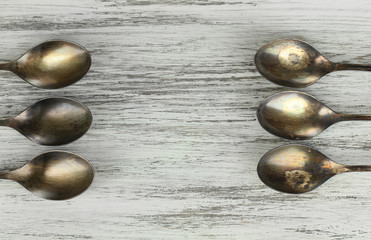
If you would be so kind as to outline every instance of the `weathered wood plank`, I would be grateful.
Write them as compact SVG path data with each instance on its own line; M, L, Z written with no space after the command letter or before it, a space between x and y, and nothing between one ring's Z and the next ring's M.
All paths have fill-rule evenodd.
M275 85L262 78L255 69L252 59L256 51L264 43L277 38L297 38L308 42L333 61L348 61L366 64L370 62L371 17L369 1L285 1L263 0L247 1L189 0L103 1L85 0L77 1L16 0L0 2L0 60L10 60L16 58L29 48L48 39L64 39L77 42L85 46L93 54L93 65L87 76L75 85L59 90L40 90L28 85L11 73L0 72L1 89L0 116L12 116L39 99L50 96L64 96L77 99L90 107L94 115L94 124L86 136L71 144L57 148L74 152L91 161L96 169L96 177L91 188L80 196L68 201L58 202L41 200L13 182L1 181L1 239L247 239L369 239L371 234L367 212L371 211L370 189L371 174L344 174L332 179L313 192L298 196L282 194L269 189L261 183L256 174L256 163L266 151L289 142L270 135L261 128L256 120L255 112L259 103L270 95L286 89ZM360 113L369 113L370 74L361 72L340 72L331 74L305 90L337 111ZM338 123L313 140L303 142L316 148L331 158L345 164L365 164L370 162L369 142L370 122ZM18 167L42 152L56 148L35 145L13 130L2 128L0 137L1 169L10 169Z

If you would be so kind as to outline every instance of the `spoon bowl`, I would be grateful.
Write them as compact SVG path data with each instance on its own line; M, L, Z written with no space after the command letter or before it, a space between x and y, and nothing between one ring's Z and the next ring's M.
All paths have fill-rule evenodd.
M92 122L92 115L90 111L87 107L80 103L71 99L65 98L47 98L36 103L26 109L16 117L2 120L0 120L0 126L9 126L16 130L31 140L42 145L60 145L69 143L83 136L88 130Z
M76 196L85 191L89 187L93 180L94 176L94 170L90 163L81 157L72 153L61 151L51 151L39 155L22 167L13 171L0 173L0 178L12 180L16 181L31 192L40 197L51 200L65 200Z
M295 144L291 144L276 148L266 153L260 160L258 164L257 170L259 178L268 186L276 190L287 193L294 193L296 194L308 192L316 188L338 173L357 171L371 171L371 166L360 165L356 166L344 166L333 161L318 151L307 146Z
M257 117L259 122L263 128L272 134L280 137L292 140L302 140L311 138L319 134L336 122L350 120L371 120L371 116L369 115L346 114L336 113L318 100L308 94L296 91L283 91L268 98L261 103L257 111Z
M328 60L319 52L307 43L298 40L282 39L278 39L265 45L258 50L255 56L255 64L260 74L272 82L281 85L289 87L298 88L306 87L314 83L323 76L331 72L341 70L358 70L371 71L371 66L365 65L338 63L334 63Z
M6 70L11 71L16 74L30 84L40 88L49 89L53 89L65 87L74 83L81 79L88 71L91 65L91 57L87 50L81 46L74 43L63 41L47 41L31 49L18 59L11 62L0 64L0 70Z

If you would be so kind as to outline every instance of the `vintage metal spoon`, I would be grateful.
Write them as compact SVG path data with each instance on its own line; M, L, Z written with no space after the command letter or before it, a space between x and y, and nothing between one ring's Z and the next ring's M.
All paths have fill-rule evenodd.
M288 87L301 88L311 85L323 76L333 71L346 70L358 70L371 71L371 65L363 65L340 63L334 63L328 60L320 53L311 46L304 42L296 40L280 39L271 42L265 45L258 50L255 56L255 64L261 75L274 83Z
M38 196L46 199L55 200L63 200L71 198L85 191L90 185L94 177L94 171L90 163L81 157L72 153L61 151L51 151L39 155L22 167L16 170L8 172L0 172L0 178L13 180L19 183L24 187Z
M292 144L290 145L280 146L266 153L261 159L258 164L257 171L260 178L266 185L276 190L288 193L304 193L312 190L316 188L333 176L340 173L349 172L358 172L371 171L371 165L344 166L333 161L314 149L303 145Z
M61 88L73 84L82 78L89 70L91 63L91 57L87 50L81 46L70 42L62 41L47 41L33 48L27 52L17 60L6 63L0 64L0 70L6 70L11 71L29 83L37 87L47 89L52 89Z
M48 98L37 102L15 117L0 120L0 126L6 126L11 127L19 132L31 140L42 145L57 145L66 144L80 138L89 128L92 122L92 115L90 111L87 107L80 103L71 99L65 98Z
M257 111L257 117L262 127L270 133L283 138L295 140L309 139L319 134L331 125L340 121L359 120L371 120L371 115L345 114L335 112L313 97L305 93L296 91L283 91L268 98L261 103Z

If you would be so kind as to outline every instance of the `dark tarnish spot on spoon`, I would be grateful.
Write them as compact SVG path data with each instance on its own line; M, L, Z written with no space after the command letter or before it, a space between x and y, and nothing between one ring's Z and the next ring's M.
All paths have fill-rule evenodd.
M302 49L292 46L294 47L288 47L285 49L281 50L278 56L278 59L282 66L290 70L294 70L295 71L306 68L310 62L310 58L306 52Z
M309 172L301 170L293 170L291 171L286 171L285 174L286 183L294 189L297 190L309 190L313 187L312 178L312 174L309 173Z

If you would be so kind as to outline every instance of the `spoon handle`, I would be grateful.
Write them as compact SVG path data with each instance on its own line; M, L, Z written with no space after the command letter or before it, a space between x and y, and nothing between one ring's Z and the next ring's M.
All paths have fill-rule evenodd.
M5 70L10 71L11 69L12 63L10 62L6 62L8 63L4 63L0 64L0 70Z
M0 119L0 126L9 126L10 119Z
M371 71L371 65L366 65L354 64L338 63L337 63L335 67L335 71L344 70L356 70L367 71Z
M9 172L0 172L0 179L8 179L9 176Z
M361 120L371 120L371 115L365 114L338 114L337 119L339 121L344 121Z
M371 171L371 165L354 165L350 166L345 166L345 172L366 172Z

